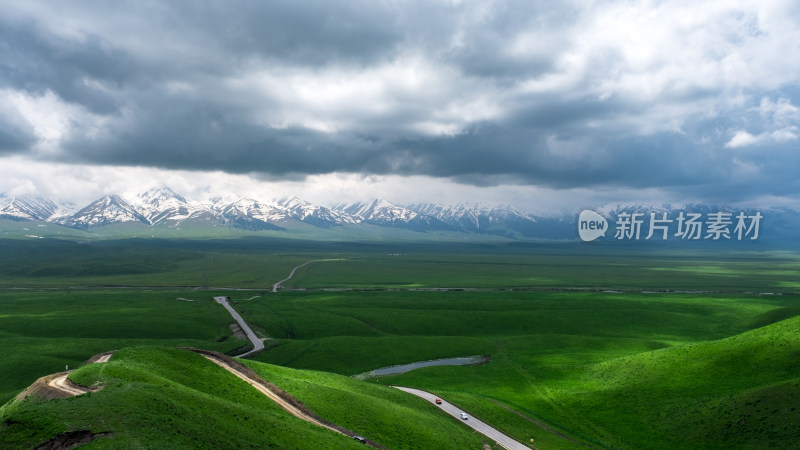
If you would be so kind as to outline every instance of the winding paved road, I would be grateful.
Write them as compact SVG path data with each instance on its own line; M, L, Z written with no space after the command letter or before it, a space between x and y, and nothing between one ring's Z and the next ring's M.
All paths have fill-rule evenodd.
M392 386L398 389L417 396L429 401L450 415L457 418L480 433L488 437L496 442L504 448L511 450L530 450L530 448L495 429L487 424L479 420L468 414L468 420L461 420L461 414L466 412L437 396L428 392L412 388L397 386ZM437 398L442 399L442 405L436 405L435 400Z
M216 302L224 306L239 325L253 345L253 349L241 354L235 356L238 357L244 357L263 350L265 347L263 343L255 334L242 318L230 305L227 300L227 297L222 296L214 297ZM314 262L329 261L339 260L337 259L323 259L321 260L316 260L308 261L292 269L288 277L274 284L271 291L274 293L279 289L281 284L291 279L299 268Z
M241 354L235 356L237 357L244 357L262 350L265 348L263 343L255 334L239 314L229 304L226 297L223 296L213 297L216 302L224 306L235 320L237 321L239 325L253 345L253 349Z
M291 279L294 275L297 270L302 267L311 263L315 262L332 261L337 261L341 259L322 259L320 260L316 260L308 261L292 269L288 277L274 284L272 288L272 293L276 293L281 286L281 284Z

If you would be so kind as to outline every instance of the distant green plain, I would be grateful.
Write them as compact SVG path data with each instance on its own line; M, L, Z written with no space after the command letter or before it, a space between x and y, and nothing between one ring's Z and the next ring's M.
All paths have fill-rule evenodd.
M324 259L336 260L314 263L299 271L285 286L310 289L443 288L560 289L679 290L742 292L800 292L800 254L767 246L718 247L707 244L677 248L661 246L586 245L574 242L528 242L510 241L464 242L436 241L421 243L381 241L347 242L328 242L249 237L233 239L184 240L178 239L136 239L76 242L52 239L30 240L0 240L0 288L27 287L59 287L90 288L115 286L199 288L222 287L267 290L277 281L285 278L291 268L308 261Z

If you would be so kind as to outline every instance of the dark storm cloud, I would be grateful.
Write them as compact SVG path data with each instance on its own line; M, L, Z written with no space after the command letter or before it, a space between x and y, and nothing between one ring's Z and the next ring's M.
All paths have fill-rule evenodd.
M700 148L686 137L667 133L640 138L619 139L611 133L594 134L590 149L579 143L578 155L552 149L547 134L555 123L569 124L567 120L545 120L540 127L502 126L490 123L477 125L454 136L427 137L422 135L414 139L383 139L349 133L330 134L305 128L267 129L249 124L236 114L216 109L213 103L192 102L184 100L162 110L142 114L147 120L115 129L116 134L93 140L83 135L68 142L68 158L89 163L148 165L177 169L215 170L221 168L234 173L264 173L272 176L337 172L355 172L379 174L425 175L452 178L473 184L490 184L511 180L517 183L546 185L561 188L608 185L613 186L662 187L702 184L724 180L727 175L725 166L715 165L708 148Z
M49 90L56 94L66 102L79 104L91 111L101 114L115 112L118 106L112 94L101 89L94 82L110 82L117 86L125 82L134 66L133 62L118 51L105 48L98 37L90 36L79 42L71 42L60 40L55 37L43 35L37 31L34 24L0 27L0 86L19 89L35 95L40 95Z
M64 9L54 11L51 20L58 21L58 14L78 15L87 23L108 23L96 31L77 30L77 34L60 34L35 17L16 23L0 20L0 83L34 92L50 89L69 102L78 103L95 112L108 112L114 108L112 98L91 82L110 83L113 90L135 81L154 84L177 79L191 79L199 74L223 74L244 69L253 59L282 64L323 65L338 62L365 64L382 57L389 57L397 37L392 32L390 11L375 9L370 2L348 5L322 1L321 2L264 2L173 2L165 4L88 2L54 5ZM117 41L118 36L136 43L126 48Z
M53 123L29 124L18 109L0 105L0 149L73 163L123 165L261 174L272 179L338 172L370 174L428 175L476 185L511 183L554 187L643 188L659 187L684 192L695 190L735 198L779 192L797 195L797 183L789 168L800 166L797 80L800 69L790 13L772 5L765 12L745 2L720 12L711 6L661 5L603 2L589 8L564 2L404 2L340 1L288 2L9 2L0 21L0 89L35 99L52 93L70 113ZM55 150L43 152L32 128L55 128Z
M79 130L65 145L68 151L63 157L85 163L144 165L176 169L217 170L222 169L234 173L262 172L275 175L286 173L314 174L335 171L357 171L370 164L369 157L371 144L354 136L331 136L317 131L296 127L273 129L255 126L235 112L218 108L215 103L182 98L171 98L168 107L151 110L136 116L137 120L114 127L99 139L89 137L89 130Z
M0 155L24 152L31 146L35 144L36 139L33 128L27 123L20 121L19 118L12 115L5 111L0 110Z

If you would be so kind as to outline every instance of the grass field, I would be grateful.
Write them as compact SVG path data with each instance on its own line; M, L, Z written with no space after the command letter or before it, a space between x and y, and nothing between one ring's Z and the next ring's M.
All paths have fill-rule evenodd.
M99 383L106 387L101 391L67 399L46 401L34 398L0 408L0 448L20 448L43 443L58 434L78 430L89 430L96 434L110 433L81 448L209 448L228 449L253 448L364 448L349 438L295 418L243 381L199 355L185 350L135 346L114 354L110 362L85 366L70 375L74 381L88 385ZM442 416L429 403L387 387L370 385L340 376L275 367L253 362L249 365L267 380L278 384L291 394L295 395L328 421L347 427L390 448L480 448L485 439L464 427L455 419Z
M245 343L234 338L228 325L232 320L219 305L212 301L209 292L174 291L109 290L105 291L42 291L0 292L0 350L3 356L0 360L0 402L5 402L39 377L64 370L65 366L75 367L95 354L134 345L196 346L226 352Z
M649 251L581 246L574 244L540 244L529 247L513 243L493 248L473 249L469 252L457 253L448 248L414 249L385 254L351 255L345 261L310 266L296 275L286 286L309 288L351 288L362 289L385 288L489 288L558 290L562 289L691 290L737 292L800 292L795 276L800 270L800 259L796 254L776 251L741 252L659 250Z
M789 354L800 349L800 339L787 330L800 331L796 318L780 324L782 342L790 346L774 356L776 364L752 366L767 373L762 379L731 376L741 371L741 364L726 364L749 353L739 345L746 338L724 340L772 322L798 314L800 301L796 296L744 295L476 291L458 292L393 292L288 292L241 306L246 319L271 331L271 348L255 358L266 362L300 368L311 368L350 375L393 364L472 354L492 354L492 363L477 367L439 367L422 369L400 376L378 378L374 382L422 387L472 408L475 415L493 417L494 423L523 441L531 438L566 448L574 445L543 430L492 401L496 401L592 445L629 448L653 448L667 441L679 448L692 448L691 442L712 442L716 425L701 420L705 403L723 395L747 395L778 382L789 388L800 373L800 367ZM652 432L658 422L663 430L687 428L683 435L701 440L654 438ZM688 391L671 376L685 372L698 379L696 389ZM772 448L798 434L794 430L774 437ZM710 361L713 355L726 355L713 366L698 368L697 361ZM624 377L619 390L611 389L608 377ZM733 435L729 443L736 443L750 432L744 431ZM648 382L655 376L665 381L659 386ZM679 414L681 404L695 405ZM648 366L659 357L665 362ZM670 410L667 422L660 414ZM709 389L725 385L727 390ZM707 350L692 353L696 347Z
M542 429L535 421L592 446L615 448L783 448L800 439L792 408L800 408L798 322L800 257L794 253L762 248L739 250L613 248L559 243L341 242L305 242L271 239L196 240L137 240L82 243L55 241L0 241L0 372L0 401L10 398L38 377L72 367L96 353L139 345L192 346L226 352L243 344L231 336L229 316L210 297L226 294L256 332L270 339L255 360L285 367L252 365L256 371L266 370L288 391L356 428L363 418L341 405L352 404L381 420L367 428L374 436L412 448L386 425L393 406L370 407L375 394L423 414L427 405L403 402L380 385L395 383L426 389L443 396L526 443L533 437L539 448L577 448L581 445ZM311 369L350 376L393 364L476 354L492 354L491 363L474 367L435 367L362 383L317 372L296 372L289 369ZM273 283L286 277L293 266L316 259L337 259L305 265L276 295L268 292ZM153 372L172 362L163 354L151 362ZM164 392L183 398L185 382ZM45 403L34 407L43 414L61 414ZM213 285L245 290L215 291Z
M557 290L568 289L694 290L736 292L800 292L800 285L795 276L800 270L800 257L795 253L762 247L731 249L692 247L681 249L666 247L627 247L608 245L583 245L579 243L471 242L311 242L273 238L241 238L225 240L138 239L80 242L53 240L0 240L0 288L19 287L103 287L112 286L229 287L265 290L286 276L291 268L310 260L333 259L337 261L310 264L299 271L285 286L292 288L484 288Z

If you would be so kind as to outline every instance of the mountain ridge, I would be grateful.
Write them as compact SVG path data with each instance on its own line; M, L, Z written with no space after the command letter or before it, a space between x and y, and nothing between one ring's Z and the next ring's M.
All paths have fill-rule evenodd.
M0 217L20 222L39 221L90 232L112 225L134 224L138 227L180 229L184 226L205 227L224 227L253 231L284 231L295 226L309 226L313 229L328 230L352 226L371 226L389 229L400 229L423 233L434 232L494 235L515 238L574 240L577 236L577 214L541 215L524 211L511 205L495 206L477 203L464 203L448 206L431 203L398 204L379 198L364 202L337 203L329 207L312 203L294 196L267 200L242 197L237 199L214 199L208 202L190 201L167 186L160 186L126 198L113 194L106 195L79 209L74 204L55 201L40 197L0 194ZM650 204L619 203L602 205L594 210L611 221L618 220L620 214L638 213L648 221L651 213L676 218L678 211L684 210L707 215L714 211L745 211L752 213L753 209L701 204ZM800 225L800 212L784 208L770 209L772 223L777 225L779 237L794 237Z

